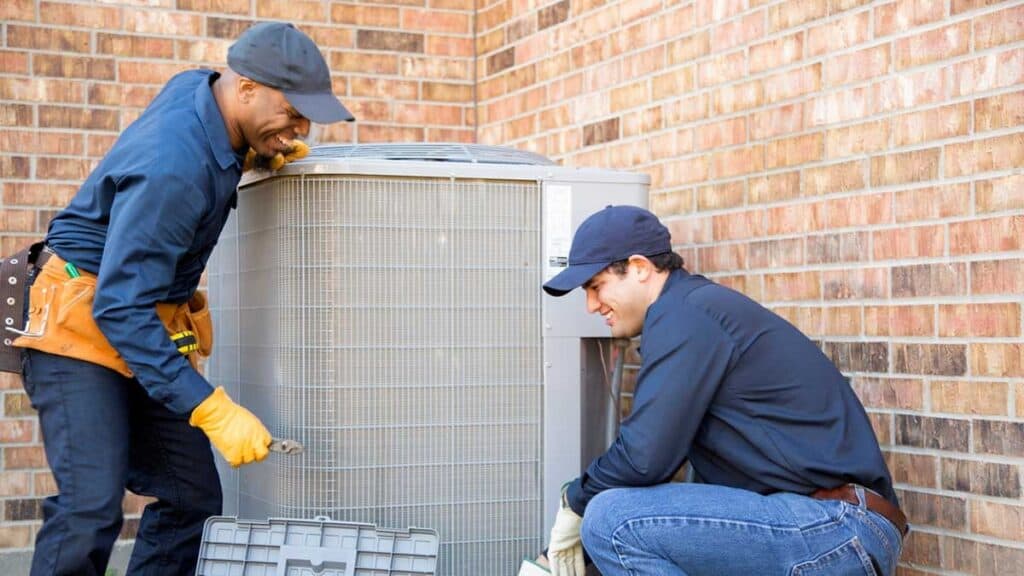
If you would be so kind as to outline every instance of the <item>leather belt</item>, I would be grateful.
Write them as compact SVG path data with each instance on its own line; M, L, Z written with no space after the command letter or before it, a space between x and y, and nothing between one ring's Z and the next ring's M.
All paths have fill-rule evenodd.
M906 535L908 528L906 516L899 508L883 497L866 488L863 491L867 509L877 513L884 517L897 528L902 536ZM855 484L846 484L832 489L820 489L809 495L813 498L821 500L839 500L855 505L860 505Z
M36 258L34 264L37 269L42 269L46 263L55 253L47 245L40 252Z

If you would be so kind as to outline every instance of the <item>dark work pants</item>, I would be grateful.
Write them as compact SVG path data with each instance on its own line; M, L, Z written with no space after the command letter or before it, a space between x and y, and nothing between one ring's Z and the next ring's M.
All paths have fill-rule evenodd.
M23 352L25 388L39 416L46 454L60 493L46 499L43 505L44 523L37 536L31 574L36 576L64 574L103 575L114 543L122 526L122 500L125 488L137 494L158 498L144 510L128 571L129 575L194 575L204 520L221 512L222 496L210 444L204 433L188 424L188 416L176 414L149 398L138 381L91 363L31 350Z

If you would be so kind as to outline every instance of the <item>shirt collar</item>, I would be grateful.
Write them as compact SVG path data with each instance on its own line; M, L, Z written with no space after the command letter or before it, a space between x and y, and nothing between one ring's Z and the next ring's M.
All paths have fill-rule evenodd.
M207 81L200 83L196 90L194 99L197 112L214 154L220 167L226 169L233 165L241 167L240 159L231 146L223 116L213 95L212 83L220 74L212 71Z

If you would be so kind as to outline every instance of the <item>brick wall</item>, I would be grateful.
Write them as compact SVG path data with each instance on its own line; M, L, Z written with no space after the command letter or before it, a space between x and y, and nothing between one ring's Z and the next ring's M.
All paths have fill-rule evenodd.
M113 0L78 2L0 1L0 247L5 253L42 233L48 220L170 74L185 67L219 64L231 39L254 19L291 18L319 41L335 74L336 90L361 120L330 132L331 141L452 140L511 145L544 153L566 164L642 170L653 177L651 206L672 229L674 241L691 268L745 292L779 312L816 339L853 382L870 413L916 532L907 544L901 574L1024 573L1024 342L1021 307L1024 279L1024 8L1019 2L815 0L477 0L389 0L359 3L312 0ZM0 376L4 405L0 426L1 548L29 547L39 517L39 498L54 490L39 447L32 413L15 379ZM125 509L135 514L143 501L129 497Z
M223 66L227 49L237 35L255 21L281 19L292 21L316 40L334 73L334 86L360 122L331 126L325 139L336 142L397 140L466 141L474 140L472 0L385 0L369 3L316 0L108 0L73 2L0 0L0 254L8 254L42 235L52 214L67 203L77 187L117 138L119 131L136 118L170 76L186 68ZM45 462L34 414L16 378L2 373L0 387L3 398L0 439L0 550L31 547L41 516L41 498L56 491ZM128 516L123 535L133 536L144 499L129 495L124 503Z
M963 0L693 0L483 0L477 19L479 141L533 149L569 164L643 170L653 177L651 205L667 224L689 267L761 300L814 338L849 377L868 409L916 532L907 544L902 575L966 572L978 574L1024 573L1024 502L1021 485L1024 444L1024 344L1021 308L1024 272L1024 4Z

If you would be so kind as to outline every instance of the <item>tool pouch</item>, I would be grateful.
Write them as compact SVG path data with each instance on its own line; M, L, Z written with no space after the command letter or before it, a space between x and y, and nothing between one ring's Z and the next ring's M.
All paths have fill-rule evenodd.
M28 322L22 335L14 341L13 346L33 349L89 362L108 368L128 377L134 376L123 358L109 342L94 320L92 311L96 288L96 276L83 271L75 278L68 277L65 271L65 261L54 255L47 260L30 289ZM195 329L189 310L189 304L158 303L156 313L170 335ZM185 354L194 368L199 369L199 350L195 349ZM201 339L197 333L197 340L208 339L211 343L207 349L212 349L212 326ZM205 297L200 297L205 308Z

